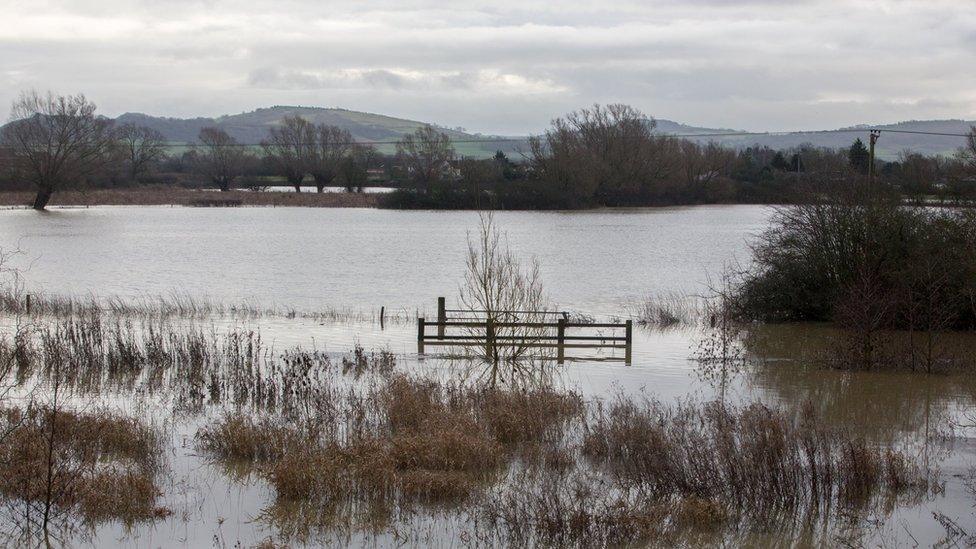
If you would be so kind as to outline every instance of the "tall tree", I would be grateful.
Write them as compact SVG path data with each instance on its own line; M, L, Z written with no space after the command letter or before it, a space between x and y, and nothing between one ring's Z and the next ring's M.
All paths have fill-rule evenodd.
M289 184L293 186L297 192L301 192L301 185L306 173L310 171L312 164L313 153L315 145L315 127L305 119L298 116L284 118L279 126L270 128L268 138L261 143L267 157L272 163L279 174L285 177Z
M965 145L959 150L958 156L963 162L970 176L976 176L976 126L972 126L968 135L967 136Z
M343 160L349 153L354 144L353 137L348 130L333 125L319 124L315 130L315 140L310 159L310 171L313 177L318 192L322 193L325 187L329 186L339 174Z
M640 195L648 196L662 194L669 190L666 186L668 178L674 171L680 156L677 150L680 145L675 138L654 133L655 121L637 109L620 103L605 106L595 105L590 109L581 109L553 121L552 127L543 137L530 140L532 169L538 177L555 185L580 200L609 204Z
M859 173L867 174L868 172L870 161L870 153L862 141L858 138L852 144L848 151L849 166Z
M376 152L374 147L366 145L358 144L351 148L350 152L344 157L340 163L340 176L344 186L348 192L362 192L364 187L368 181L368 171L369 167L373 162Z
M32 207L37 210L44 210L55 191L80 182L94 174L106 165L113 146L112 121L95 115L96 106L80 94L73 96L56 96L49 92L43 95L35 91L23 93L13 104L11 111L12 122L5 126L0 140L9 152L13 169L17 175L32 182L37 191Z
M436 130L431 125L424 125L411 134L406 135L396 143L398 160L410 180L421 190L426 192L432 184L442 181L449 176L451 169L451 163L455 158L455 150L449 136Z
M197 169L203 175L209 178L223 192L229 191L231 184L235 178L242 174L249 155L246 149L225 131L214 127L208 127L201 130L198 138L201 144L200 148L196 151Z
M774 156L770 164L773 169L779 171L790 171L790 165L781 151L777 151Z
M116 136L119 150L127 170L130 181L136 181L162 159L165 153L165 137L155 129L128 124L124 124L116 129Z

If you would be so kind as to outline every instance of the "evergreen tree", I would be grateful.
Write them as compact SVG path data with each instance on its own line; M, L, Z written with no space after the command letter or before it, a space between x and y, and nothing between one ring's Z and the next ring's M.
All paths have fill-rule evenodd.
M770 165L774 170L781 171L789 171L790 166L785 157L781 151L777 151L772 160Z
M802 159L798 153L794 153L791 157L789 164L789 171L798 173L806 171Z
M859 173L867 174L870 161L870 153L862 141L858 138L854 142L849 149L848 155L850 166Z

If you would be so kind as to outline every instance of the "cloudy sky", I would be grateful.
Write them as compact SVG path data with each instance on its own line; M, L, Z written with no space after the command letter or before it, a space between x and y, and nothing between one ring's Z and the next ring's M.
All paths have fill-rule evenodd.
M516 134L539 132L555 116L591 103L627 102L654 116L704 126L759 130L820 129L853 124L936 118L976 118L976 0L686 0L573 2L558 0L427 1L423 0L339 1L287 0L0 0L0 116L7 119L10 102L25 88L87 94L109 116L131 111L170 116L211 116L278 104L336 106L429 121L489 133Z

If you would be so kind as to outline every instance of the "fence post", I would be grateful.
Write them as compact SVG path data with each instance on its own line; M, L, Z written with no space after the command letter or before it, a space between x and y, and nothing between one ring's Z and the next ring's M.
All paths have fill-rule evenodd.
M444 339L444 334L445 328L444 323L446 320L446 316L445 297L438 297L438 330L437 339Z
M421 316L418 320L418 354L423 354L424 352L425 324L425 319Z
M497 362L498 356L495 341L495 329L493 319L487 318L485 323L486 331L486 338L487 354L490 360Z
M632 356L632 327L633 321L629 319L626 322L626 327L625 360L625 364L630 364Z
M381 306L380 315L380 325L382 331L384 328L385 310L385 306Z
M564 363L565 355L565 350L564 346L565 340L565 332L566 318L559 318L557 322L557 361L560 365Z
M26 313L29 314L31 313L31 294L26 294L26 304L25 302Z

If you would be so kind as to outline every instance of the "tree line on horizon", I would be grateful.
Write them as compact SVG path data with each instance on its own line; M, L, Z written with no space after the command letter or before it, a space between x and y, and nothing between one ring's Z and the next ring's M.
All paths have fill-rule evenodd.
M867 177L870 161L867 148L859 139L843 150L806 146L783 151L759 146L738 149L656 133L654 120L633 107L617 104L581 109L555 120L544 134L529 138L527 149L514 161L500 151L489 160L459 156L449 136L427 124L397 141L395 155L383 155L368 143L356 142L348 130L325 124L316 125L299 116L288 117L270 129L258 148L243 144L216 126L202 129L195 144L182 154L169 154L170 146L159 131L130 124L117 125L96 113L95 105L82 95L64 96L26 92L13 104L11 119L0 135L0 185L10 188L34 188L33 208L44 209L55 192L80 186L111 187L145 184L208 186L221 190L267 186L269 178L276 178L300 192L307 180L320 192L336 184L353 193L377 180L400 188L383 198L385 206L405 208L504 208L533 209L741 202L770 203L789 201L797 188L813 181L855 181ZM955 201L976 199L976 126L954 156L928 156L904 150L896 162L874 161L878 181L919 202L933 197Z

